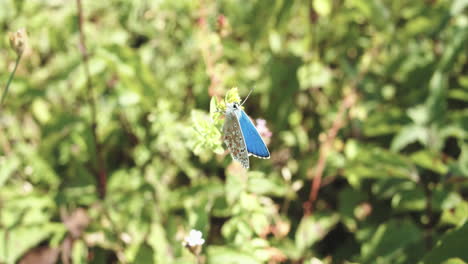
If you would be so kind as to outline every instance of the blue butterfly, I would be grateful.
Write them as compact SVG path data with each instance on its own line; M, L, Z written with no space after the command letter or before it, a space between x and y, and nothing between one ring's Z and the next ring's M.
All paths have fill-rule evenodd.
M266 159L270 158L270 154L266 145L252 122L245 112L241 108L247 97L242 104L236 102L227 104L227 107L225 113L225 120L223 128L224 140L230 152L233 159L241 163L244 168L249 168L249 156L252 155L257 157Z

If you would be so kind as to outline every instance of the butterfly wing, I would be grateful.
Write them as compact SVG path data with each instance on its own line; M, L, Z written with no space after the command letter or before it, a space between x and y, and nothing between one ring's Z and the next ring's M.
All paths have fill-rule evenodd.
M266 158L266 159L270 158L270 154L266 145L251 120L243 110L240 110L239 122L248 152L250 154L260 158Z
M235 111L230 111L226 113L225 118L224 127L223 125L224 140L230 152L233 159L241 163L244 168L249 168L249 159L245 141L241 129L238 118L237 117Z

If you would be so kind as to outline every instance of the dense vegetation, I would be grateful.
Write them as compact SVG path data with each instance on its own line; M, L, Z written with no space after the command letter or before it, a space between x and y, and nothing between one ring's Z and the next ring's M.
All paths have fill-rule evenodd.
M313 0L301 1L279 0L184 0L40 1L0 0L0 94L6 94L0 109L0 263L213 263L425 263L468 263L468 23L467 0ZM223 103L244 98L254 88L243 108L259 126L272 155L269 161L250 157L251 168L247 171L231 159L222 141ZM183 243L192 228L201 231L205 243L195 248ZM25 27L28 37L19 49L13 35L11 45L6 34ZM17 61L18 67L7 94L4 89Z

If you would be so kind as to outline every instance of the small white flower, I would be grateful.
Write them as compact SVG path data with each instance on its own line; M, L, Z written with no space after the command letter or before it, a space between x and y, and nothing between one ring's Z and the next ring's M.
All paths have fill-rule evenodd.
M189 235L184 238L184 245L188 246L189 247L194 247L200 245L200 246L204 244L205 240L202 237L202 232L194 229L192 229L189 234Z

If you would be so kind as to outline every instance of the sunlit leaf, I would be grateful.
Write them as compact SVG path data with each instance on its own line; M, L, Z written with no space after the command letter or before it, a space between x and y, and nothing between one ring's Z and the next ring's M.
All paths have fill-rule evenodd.
M235 264L258 264L262 263L261 261L248 254L240 252L237 250L227 247L216 246L212 246L207 249L207 263L214 264L218 263Z
M425 127L414 125L410 125L412 126L407 126L402 129L401 130L392 141L391 149L394 151L399 151L408 145L416 142L420 143L424 145L427 145L429 141L429 137L427 129Z

